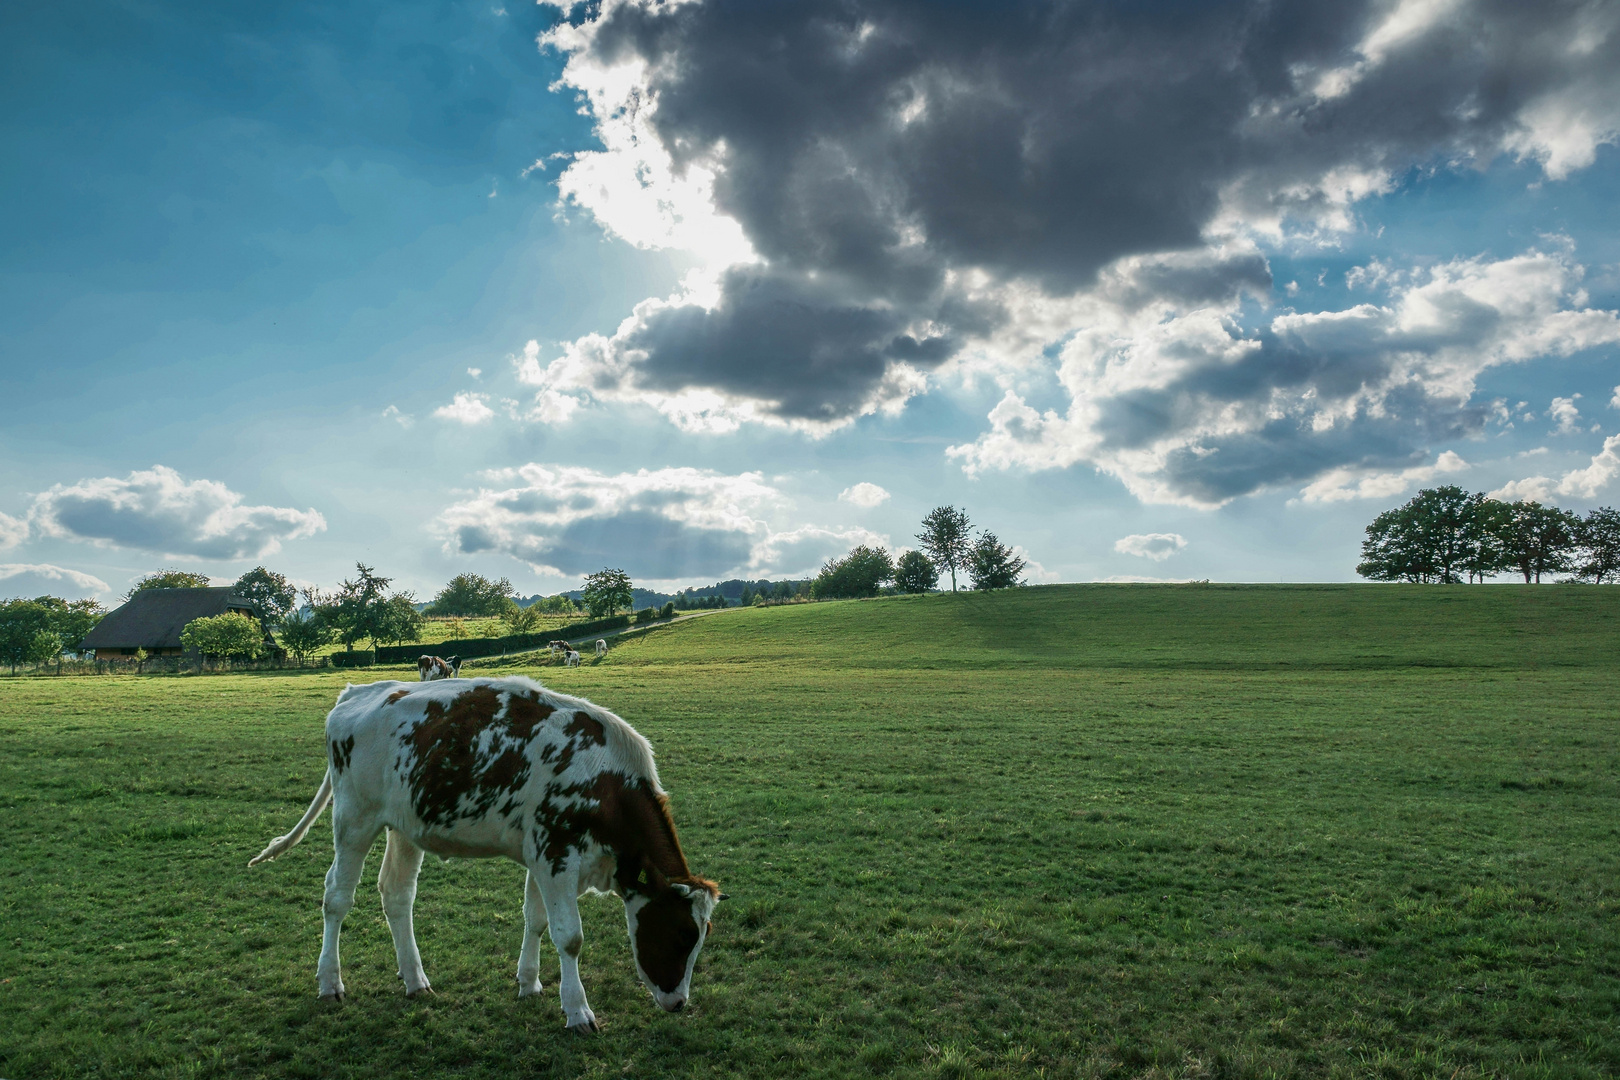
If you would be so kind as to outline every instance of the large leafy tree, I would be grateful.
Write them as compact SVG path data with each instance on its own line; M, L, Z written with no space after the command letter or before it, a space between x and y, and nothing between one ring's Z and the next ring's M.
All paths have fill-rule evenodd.
M621 569L605 568L588 576L580 592L592 617L612 616L620 609L630 609L633 604L633 589L630 577Z
M939 575L938 569L925 553L917 550L911 550L902 554L895 564L894 581L897 588L906 593L924 593L936 586Z
M1027 562L1016 555L1012 549L1002 544L994 533L986 531L977 540L970 551L968 564L974 590L987 590L1013 587L1022 584L1022 574Z
M1574 514L1529 500L1510 504L1510 512L1501 519L1497 536L1502 546L1504 568L1511 567L1520 571L1526 583L1540 582L1542 574L1572 569L1581 522Z
M503 616L516 607L513 587L508 579L491 580L477 573L461 573L452 578L427 607L425 614L440 616Z
M258 566L242 575L233 586L233 591L238 595L255 601L265 616L267 622L273 625L282 621L293 611L297 601L297 590L286 577L262 566Z
M205 574L174 569L162 569L147 575L138 580L124 597L126 601L138 593L149 589L160 588L186 588L207 587L211 585L211 578Z
M54 614L51 607L34 600L16 599L0 603L0 662L9 665L13 673L20 664L41 662L61 650L61 638L54 631ZM54 642L47 657L40 654Z
M1600 508L1590 511L1581 522L1578 533L1579 555L1575 571L1578 578L1600 584L1607 578L1611 583L1620 579L1620 512L1612 508Z
M338 591L329 598L323 598L314 611L332 628L337 638L351 651L358 640L369 639L374 644L417 640L420 634L420 617L414 608L414 597L408 591L390 595L388 589L392 579L377 575L373 567L357 562L355 578L341 582ZM409 617L405 612L406 607L411 608Z
M965 511L947 505L933 510L923 519L922 530L916 537L925 552L937 566L948 572L951 578L953 592L957 591L957 573L967 565L972 549L971 524Z
M893 577L894 567L888 552L881 548L859 545L842 558L830 560L824 565L811 587L811 596L817 599L867 597L877 595L882 585Z
M1502 504L1452 485L1421 491L1403 506L1379 515L1367 528L1358 573L1373 580L1450 583L1483 578L1500 569L1501 547L1494 525L1507 518Z
M96 600L92 598L69 600L47 594L32 601L47 608L51 613L50 630L59 638L63 648L74 649L106 613L106 609Z

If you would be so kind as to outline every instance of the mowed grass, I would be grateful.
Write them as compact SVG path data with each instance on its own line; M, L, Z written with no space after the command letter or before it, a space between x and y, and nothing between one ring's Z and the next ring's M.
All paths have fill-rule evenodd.
M430 861L423 873L416 925L436 997L406 1001L370 879L345 927L346 1002L315 1001L321 879L330 858L329 817L293 853L249 872L246 860L299 817L324 769L319 726L344 673L0 680L0 1076L1153 1076L1599 1077L1619 1074L1620 590L1604 588L1063 586L1007 592L737 610L650 632L577 669L534 669L543 682L614 708L653 740L692 865L728 889L684 1014L661 1015L634 978L618 902L587 898L583 980L605 1032L591 1040L565 1034L549 954L540 998L515 998L522 873L512 864Z

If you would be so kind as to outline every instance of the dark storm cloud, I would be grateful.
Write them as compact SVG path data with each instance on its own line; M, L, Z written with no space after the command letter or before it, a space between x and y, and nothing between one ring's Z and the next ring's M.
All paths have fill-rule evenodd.
M779 5L724 0L675 6L609 5L594 28L593 60L645 59L654 132L677 164L715 167L717 208L738 221L767 266L727 274L716 308L662 307L616 340L621 367L641 386L667 392L697 386L756 401L781 418L839 420L869 408L892 364L904 360L925 369L1003 325L1008 316L993 300L969 296L953 272L974 269L1062 296L1094 285L1099 270L1127 256L1198 250L1218 219L1272 228L1285 219L1306 230L1335 219L1393 170L1452 159L1484 161L1505 150L1543 157L1554 176L1581 154L1526 127L1527 109L1575 108L1558 95L1601 103L1620 92L1620 39L1612 10L1576 4L1468 4L1423 25L1425 4L1404 7L1417 31L1403 34L1391 4L1145 4L829 2ZM1193 305L1270 287L1263 259L1256 256L1191 268L1168 262L1138 280L1144 303L1155 294ZM1268 350L1261 359L1295 363L1285 350Z

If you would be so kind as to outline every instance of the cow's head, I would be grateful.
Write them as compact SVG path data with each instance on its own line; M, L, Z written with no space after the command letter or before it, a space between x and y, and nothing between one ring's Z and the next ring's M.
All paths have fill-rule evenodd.
M649 888L626 897L625 907L628 931L639 977L662 1010L678 1012L689 999L692 970L711 927L710 918L717 903L725 897L714 883L697 877L666 881L654 874Z

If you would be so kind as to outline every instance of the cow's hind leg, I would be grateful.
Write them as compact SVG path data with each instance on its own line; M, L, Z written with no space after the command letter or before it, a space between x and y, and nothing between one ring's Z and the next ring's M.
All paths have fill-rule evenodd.
M354 893L364 866L366 855L379 830L379 826L355 822L334 812L334 861L327 874L322 906L324 919L323 943L318 965L319 995L324 1000L341 1000L344 994L339 953L339 940L342 922L354 902Z
M539 976L539 959L540 937L545 928L546 920L544 901L534 873L527 874L523 907L524 929L517 972L520 998L542 992L542 985Z
M553 876L531 866L530 873L538 880L545 907L550 936L558 952L560 971L559 985L560 1003L565 1013L569 1030L582 1034L600 1030L596 1018L589 1006L579 973L578 959L583 943L582 925L578 908L578 887L577 872L567 872Z
M385 851L378 880L383 909L394 941L399 972L408 996L431 991L414 936L413 911L418 875L425 853L394 829L388 829Z

